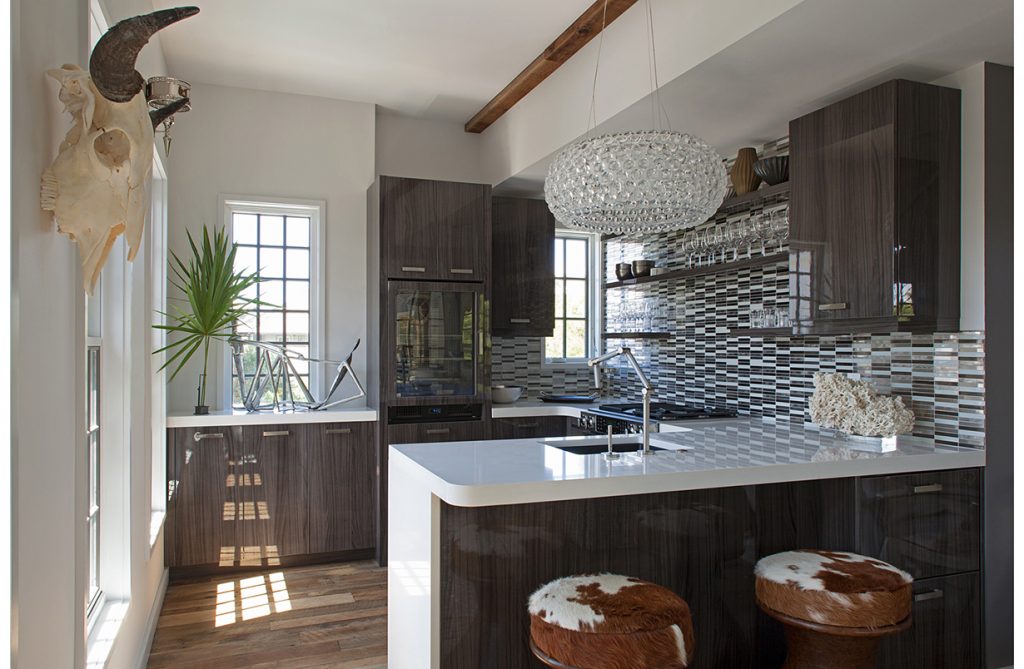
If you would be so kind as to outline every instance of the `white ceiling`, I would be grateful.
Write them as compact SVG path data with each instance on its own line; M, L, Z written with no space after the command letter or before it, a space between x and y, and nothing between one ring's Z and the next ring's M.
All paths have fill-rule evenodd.
M465 122L512 79L591 4L590 0L311 0L191 0L202 9L200 15L160 34L170 74L189 81L370 102L406 115ZM186 4L187 0L153 0L156 9Z
M789 120L893 77L929 82L982 61L1013 64L1013 0L857 0L807 0L660 88L661 100L669 115L671 128L700 136L725 156L733 155L738 147L759 145L786 135ZM544 177L554 153L500 185L495 192L533 196L542 194ZM652 107L648 96L599 126L598 133L652 127Z

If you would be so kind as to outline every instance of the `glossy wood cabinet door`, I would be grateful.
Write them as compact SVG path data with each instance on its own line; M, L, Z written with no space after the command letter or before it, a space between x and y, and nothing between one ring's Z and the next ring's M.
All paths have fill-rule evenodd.
M790 122L790 312L798 332L811 334L910 331L955 331L959 329L960 164L960 94L959 90L895 79Z
M554 255L555 221L545 201L522 198L494 197L492 201L492 333L496 336L551 336L554 328Z
M981 563L981 513L982 491L980 469L966 469L876 477L867 477L859 480L860 493L858 527L859 541L858 552L884 560L910 573L917 580L978 570Z
M568 435L568 426L566 417L552 416L544 417L498 418L492 419L492 435L494 439L509 439L555 437L563 437Z
M379 185L382 265L385 278L404 279L482 281L487 278L490 254L490 186L486 185L380 176Z
M391 425L387 426L388 444L423 443L474 440L484 440L490 438L490 432L488 421L462 421Z
M239 534L238 539L242 565L266 563L280 557L303 555L309 553L305 499L307 490L304 458L306 425L256 425L242 427L242 438L238 445L236 461L241 473L237 478L236 490L238 513L236 518Z
M883 639L880 645L878 668L883 669L958 669L982 667L981 598L981 578L978 572L915 581L914 585L913 622L909 630L896 636Z
M314 554L374 548L375 428L374 423L327 423L306 425L305 465L307 488L306 494L309 551Z
M167 469L167 485L168 495L165 534L165 563L171 567L206 564L219 564L223 558L232 563L235 559L235 481L236 471L233 452L241 436L241 429L236 427L213 427L209 428L180 428L168 430Z

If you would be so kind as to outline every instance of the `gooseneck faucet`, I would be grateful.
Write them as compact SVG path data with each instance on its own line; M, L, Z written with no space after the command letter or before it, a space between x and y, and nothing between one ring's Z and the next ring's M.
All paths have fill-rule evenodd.
M629 347L621 347L616 350L611 351L595 358L588 360L588 365L593 368L595 387L600 387L599 371L598 366L602 363L620 356L625 358L641 382L642 388L643 417L642 436L643 449L641 453L645 457L651 455L650 442L650 406L653 393L653 386L640 367Z

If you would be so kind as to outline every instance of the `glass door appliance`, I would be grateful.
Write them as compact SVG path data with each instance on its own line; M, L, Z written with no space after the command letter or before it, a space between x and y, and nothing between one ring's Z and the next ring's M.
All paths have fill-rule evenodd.
M442 282L422 282L394 280L388 282L386 331L384 345L390 363L382 374L386 392L386 401L390 406L440 404L471 404L484 402L489 388L489 356L487 352L484 291L482 283Z

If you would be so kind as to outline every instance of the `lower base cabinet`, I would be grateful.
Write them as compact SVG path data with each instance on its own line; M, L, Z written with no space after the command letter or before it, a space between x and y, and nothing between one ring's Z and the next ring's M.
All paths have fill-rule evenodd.
M168 430L168 510L165 543L165 562L172 569L199 567L231 568L269 566L307 559L312 556L371 551L374 547L373 493L376 479L374 456L374 423L331 424L256 425L240 427L179 428Z
M492 420L493 439L546 438L568 436L568 421L565 417L555 416L540 416L538 417L503 418L496 418Z
M961 669L982 667L981 600L981 578L978 572L915 581L912 626L904 633L884 639L880 645L878 666L882 669Z

